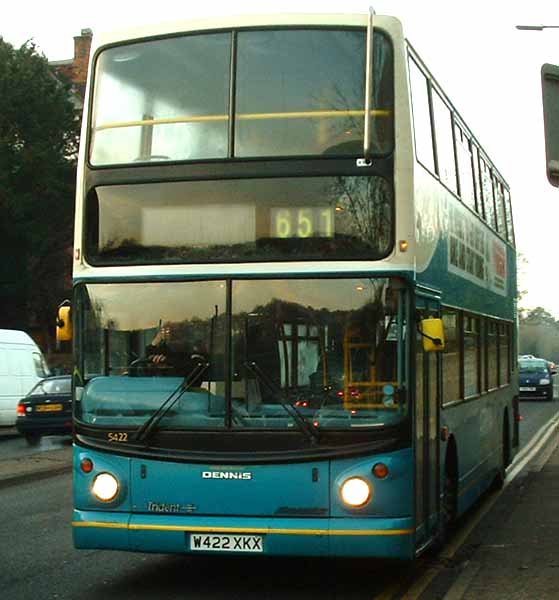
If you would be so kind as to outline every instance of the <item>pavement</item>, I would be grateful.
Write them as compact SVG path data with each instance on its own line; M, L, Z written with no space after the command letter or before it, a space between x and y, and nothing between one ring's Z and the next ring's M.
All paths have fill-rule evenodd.
M13 485L33 480L43 479L61 473L70 472L72 464L72 447L69 446L58 450L53 450L20 457L8 458L0 460L0 489ZM0 443L4 441L22 436L15 428L7 427L0 427Z
M0 428L0 441L5 440L16 438L21 436L21 435L15 427L7 427L3 426L1 427Z

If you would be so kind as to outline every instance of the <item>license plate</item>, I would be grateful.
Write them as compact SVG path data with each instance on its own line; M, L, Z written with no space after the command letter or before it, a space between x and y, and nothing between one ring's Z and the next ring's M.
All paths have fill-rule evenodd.
M203 534L190 534L190 551L218 552L234 552L263 553L263 536L253 535Z
M55 412L62 411L63 409L63 405L61 404L44 404L42 405L37 405L35 409L38 412Z
M521 387L520 386L519 391L524 392L531 392L536 391L536 388L534 387Z

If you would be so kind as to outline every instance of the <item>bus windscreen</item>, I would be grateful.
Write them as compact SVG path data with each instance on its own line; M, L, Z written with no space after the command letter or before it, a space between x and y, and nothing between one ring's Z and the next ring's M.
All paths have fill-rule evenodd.
M398 285L385 278L366 279L244 280L161 283L89 284L79 287L79 302L83 317L83 341L78 342L78 362L83 384L77 409L78 420L95 426L139 428L171 397L170 410L161 416L158 428L203 430L231 428L277 430L297 429L293 414L300 413L314 428L352 430L374 429L399 423L409 415L401 378L406 330Z

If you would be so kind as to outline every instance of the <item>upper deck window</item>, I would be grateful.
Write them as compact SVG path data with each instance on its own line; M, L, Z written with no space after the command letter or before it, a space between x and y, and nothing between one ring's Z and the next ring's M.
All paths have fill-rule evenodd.
M158 40L107 49L100 54L96 64L93 115L90 149L91 164L98 165L226 157L227 153L230 57L230 34L212 34Z
M482 188L484 207L485 220L492 229L497 230L496 212L494 203L491 170L490 168L484 159L480 157L481 170Z
M505 187L504 189L505 215L507 227L507 238L509 242L514 245L515 244L514 233L513 220L511 202L510 193Z
M365 60L365 30L360 30L312 29L255 30L192 35L152 40L109 48L100 52L96 62L89 156L92 166L138 163L272 156L360 155L363 151ZM377 31L374 40L374 78L372 112L372 151L377 156L390 153L393 146L393 52L388 37Z
M365 31L301 30L250 31L239 33L237 61L235 143L235 155L239 157L335 154L340 155L354 155L362 153L363 145L365 88ZM375 154L388 154L393 148L393 97L392 48L386 37L378 32L374 37L374 81L372 125L372 146Z
M474 186L474 176L472 168L472 151L471 142L464 130L457 124L455 126L455 134L457 165L460 187L460 196L465 204L475 212L476 208Z
M452 120L451 111L438 92L432 94L436 144L438 167L438 173L441 180L451 191L457 193L456 168L452 128Z
M433 173L435 172L435 163L433 145L433 141L428 83L427 78L420 68L412 58L409 62L413 115L414 121L415 143L417 158L421 163Z

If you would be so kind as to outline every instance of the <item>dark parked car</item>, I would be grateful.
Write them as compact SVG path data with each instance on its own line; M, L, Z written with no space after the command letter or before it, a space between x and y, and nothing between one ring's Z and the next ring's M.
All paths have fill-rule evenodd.
M552 376L557 372L551 369L547 360L536 358L531 359L521 359L519 362L519 390L520 398L543 398L549 400L553 400L553 380Z
M25 397L19 401L17 408L16 428L23 434L29 445L37 445L43 435L53 435L70 434L72 430L72 409L71 386L71 376L58 376L46 378L37 383Z

